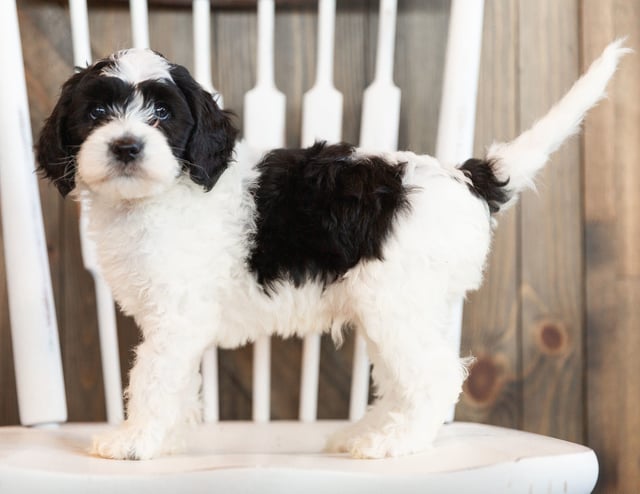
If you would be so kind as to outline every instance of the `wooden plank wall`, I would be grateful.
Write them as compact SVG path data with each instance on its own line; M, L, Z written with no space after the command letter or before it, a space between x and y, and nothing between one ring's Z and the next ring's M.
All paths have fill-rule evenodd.
M640 63L636 54L626 59L609 92L610 97L589 116L583 137L574 139L556 154L538 182L538 192L526 192L518 205L500 217L483 288L468 297L464 321L463 352L478 356L458 409L457 418L520 428L588 444L597 451L602 469L597 492L634 493L640 482L640 337L640 167ZM550 106L611 39L627 34L630 47L640 48L640 0L486 0L486 6L477 121L476 155L494 139L512 139ZM101 420L105 417L92 280L81 268L75 204L61 200L50 185L41 186L71 420ZM395 78L402 91L401 147L432 154L435 140L449 4L448 0L401 0L399 7ZM66 1L18 0L33 129L37 132L53 104L61 85L71 72L71 45ZM335 84L345 97L344 139L357 143L363 89L372 78L377 20L376 0L338 1ZM299 144L301 97L314 81L315 9L294 6L279 10L276 23L276 83L287 95L287 145ZM214 12L213 31L214 85L224 93L226 105L242 115L242 95L254 85L256 20L253 11L232 8ZM249 419L251 406L251 348L220 352L221 414L224 419ZM351 359L351 339L337 353L328 339L323 340L319 409L321 418L346 417ZM273 418L294 418L297 412L300 342L276 340L273 346ZM151 44L169 58L191 68L191 19L188 9L159 8L151 13ZM94 54L103 55L130 44L128 11L116 5L92 2L90 24ZM18 423L5 284L0 282L0 425ZM119 317L123 376L127 370L138 335L132 321ZM3 254L0 242L0 280L4 279Z
M640 170L638 166L640 155L640 63L636 52L622 68L610 91L610 102L599 107L586 127L583 152L585 255L586 266L584 283L586 326L586 414L588 441L600 454L602 477L611 492L636 492L640 483L640 362L636 357L640 342L640 199L638 193ZM604 39L629 34L629 45L639 50L640 2L634 2L585 0L582 9L583 28L581 40L583 61L591 59Z

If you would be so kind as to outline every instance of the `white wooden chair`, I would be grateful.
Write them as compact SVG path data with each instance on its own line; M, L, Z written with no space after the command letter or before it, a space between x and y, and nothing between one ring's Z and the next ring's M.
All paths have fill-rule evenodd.
M269 422L269 340L258 341L255 352L253 422L218 422L215 350L208 353L203 360L205 423L190 433L186 454L139 462L104 460L85 453L91 436L123 419L113 300L99 273L90 245L83 236L84 262L95 278L108 424L66 424L66 407L56 322L33 159L19 32L14 0L3 0L0 9L0 64L11 77L0 77L0 189L20 420L23 426L0 428L0 493L75 492L265 492L457 492L461 493L542 492L584 493L592 491L599 471L595 454L587 447L528 433L477 424L451 423L444 426L432 450L425 453L398 459L368 461L321 453L326 437L345 422L316 420L319 344L315 337L305 341L299 422ZM456 162L471 155L483 9L483 0L453 0L450 21L443 95L436 154L443 161ZM303 141L317 137L340 138L341 99L331 84L334 0L321 0L317 82L304 105L313 110L318 127L304 126ZM376 79L367 91L385 94L387 111L399 94L392 81L395 0L381 0L381 8ZM259 83L272 93L272 110L283 106L284 97L275 90L272 67L273 0L259 0ZM366 104L361 144L393 149L396 145L397 115ZM195 76L212 91L209 56L209 0L194 0ZM360 417L366 406L369 368L363 344L358 343L354 360L350 420ZM90 59L86 0L71 0L75 64L84 66ZM130 0L136 47L148 45L146 0ZM459 346L462 302L455 309L455 325L451 332L452 345ZM277 133L261 144L268 146L282 145ZM253 138L249 125L261 130L260 122L246 123L245 136ZM319 119L322 108L330 110Z

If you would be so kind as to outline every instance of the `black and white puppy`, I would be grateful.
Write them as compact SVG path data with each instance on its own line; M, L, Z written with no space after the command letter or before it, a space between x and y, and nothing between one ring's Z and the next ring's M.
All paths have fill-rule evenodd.
M458 396L466 373L465 366L445 337L451 302L480 285L490 243L493 214L510 206L559 145L578 129L586 111L603 97L606 85L625 50L618 41L609 46L588 71L547 115L514 141L490 146L486 159L447 164L409 152L377 153L342 144L317 143L308 149L270 151L261 157L239 141L232 120L182 67L149 50L123 50L73 75L64 85L60 99L44 127L37 148L40 170L65 195L72 193L87 204L91 236L96 243L101 269L123 311L134 316L145 338L138 347L128 389L127 419L119 428L95 440L94 453L109 458L147 459L173 449L177 429L199 418L200 359L207 346L236 347L263 335L289 336L329 330L337 341L346 325L364 334L373 366L377 400L362 420L330 439L329 448L359 457L375 458L413 453L428 447Z

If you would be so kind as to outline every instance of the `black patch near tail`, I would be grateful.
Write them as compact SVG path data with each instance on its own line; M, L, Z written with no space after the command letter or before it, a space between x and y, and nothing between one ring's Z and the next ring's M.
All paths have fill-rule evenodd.
M307 149L280 149L269 152L257 166L261 175L252 190L257 210L256 228L248 261L249 268L256 275L258 282L268 289L278 280L292 281L297 287L307 281L314 280L327 284L338 280L361 260L381 259L384 241L391 233L395 215L408 208L407 190L402 183L404 168L403 164L389 163L378 156L360 156L354 153L354 148L348 144L327 145L322 141Z
M505 188L509 180L502 181L498 180L493 171L493 162L489 160L482 160L473 158L467 160L459 167L472 182L469 186L470 191L478 197L486 201L491 213L497 213L502 205L506 203L510 198L510 196Z

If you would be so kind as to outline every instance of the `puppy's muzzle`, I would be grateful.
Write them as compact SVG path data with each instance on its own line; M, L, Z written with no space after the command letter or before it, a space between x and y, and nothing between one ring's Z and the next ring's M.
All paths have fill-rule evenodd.
M139 158L142 154L144 147L143 141L138 138L131 136L124 136L114 140L109 144L109 149L113 156L120 162L124 164L127 164Z

